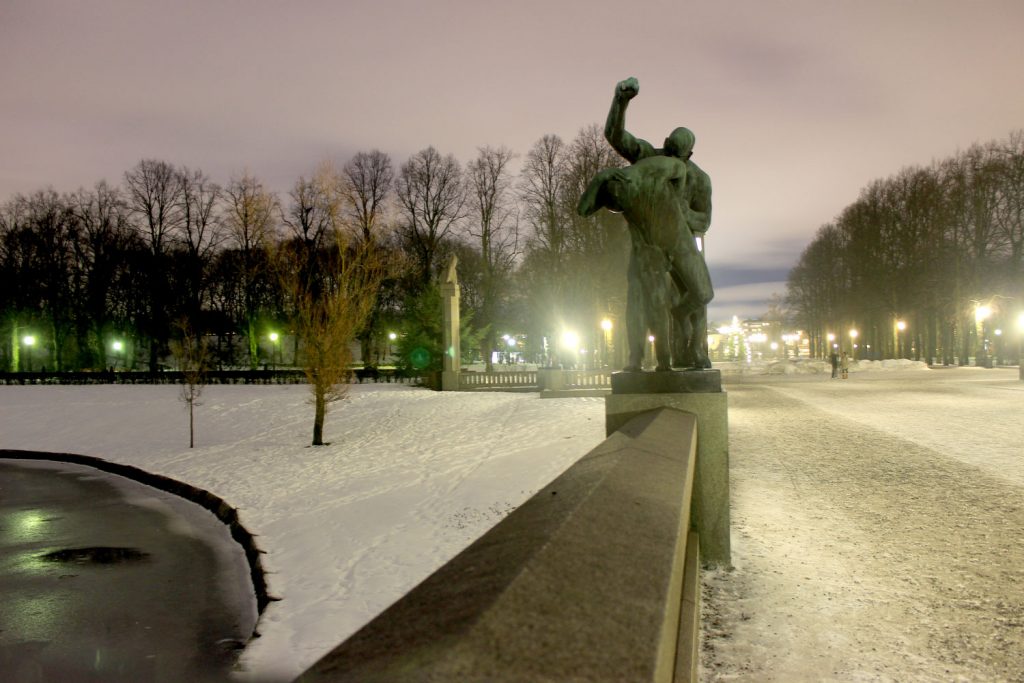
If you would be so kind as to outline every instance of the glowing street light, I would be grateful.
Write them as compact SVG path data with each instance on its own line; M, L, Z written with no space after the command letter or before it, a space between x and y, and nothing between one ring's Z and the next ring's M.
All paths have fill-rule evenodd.
M115 353L114 366L112 367L116 367L117 360L117 356L121 357L122 366L125 367L126 363L124 361L124 354L125 346L123 341L119 340L114 340L111 344L111 350Z
M991 367L991 363L988 357L987 339L985 338L984 323L992 314L992 310L990 306L978 304L975 308L976 332L976 338L980 343L980 348L975 361L975 365L987 367Z
M601 329L606 333L611 331L613 327L613 324L611 320L607 318L603 318L600 324Z
M580 346L580 338L578 334L572 331L566 330L561 334L561 345L562 349L568 352L571 352L574 359L578 358ZM576 364L575 359L572 364L572 366Z
M393 353L392 344L396 341L398 334L392 331L393 332L388 332L387 337L389 341L387 349L388 355L389 357L393 357Z
M32 372L32 349L37 341L34 335L25 335L22 340L24 346L26 347L28 364L28 372Z
M280 345L279 343L280 337L276 331L272 331L267 335L272 344L272 369L276 371L276 364L278 360Z
M896 355L899 357L906 357L908 355L903 347L905 346L902 337L902 333L907 329L907 323L902 320L896 320L895 324L896 334L895 333L896 341Z

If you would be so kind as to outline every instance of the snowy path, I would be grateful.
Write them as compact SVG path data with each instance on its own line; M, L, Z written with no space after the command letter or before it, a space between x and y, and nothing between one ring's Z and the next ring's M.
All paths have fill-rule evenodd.
M1005 370L972 375L960 370L902 374L898 378L853 376L851 380L728 385L732 463L734 571L709 573L705 578L705 638L702 664L706 681L916 680L1024 681L1024 454L1024 386Z

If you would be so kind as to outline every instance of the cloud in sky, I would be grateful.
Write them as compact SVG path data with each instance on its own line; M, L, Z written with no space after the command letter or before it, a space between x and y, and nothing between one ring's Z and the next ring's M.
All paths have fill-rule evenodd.
M1024 4L1016 0L902 0L700 0L687 2L579 0L485 3L472 0L307 0L303 2L178 0L170 4L118 0L6 0L0 7L0 199L49 185L66 192L105 179L115 182L140 159L153 157L204 170L221 182L246 168L281 193L324 159L379 147L393 156L396 165L429 144L467 163L482 145L506 145L522 155L546 132L571 139L581 127L604 120L616 80L638 76L642 90L627 114L627 129L657 145L675 126L686 125L697 133L694 160L712 176L715 203L708 259L712 266L789 268L820 225L833 219L872 180L946 156L979 141L1002 138L1024 124L1024 92L1019 79L1024 60ZM717 285L720 298L731 285Z

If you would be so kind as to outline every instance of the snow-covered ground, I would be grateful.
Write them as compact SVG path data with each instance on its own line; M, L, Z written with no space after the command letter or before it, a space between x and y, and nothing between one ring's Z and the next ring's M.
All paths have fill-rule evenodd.
M248 680L290 680L443 564L604 438L603 400L598 398L539 399L537 394L487 393L439 393L392 384L353 385L349 399L331 408L325 428L326 447L310 448L313 411L307 386L208 386L197 409L197 448L188 450L188 418L175 386L0 386L0 448L79 453L133 465L207 489L239 508L242 523L258 537L271 594L282 599L269 605L257 627L262 636L250 643L240 661Z
M705 574L703 678L716 681L1024 680L1024 387L1015 370L954 369L933 371L912 363L858 363L848 380L829 380L827 366L806 362L724 367L729 395L732 480L733 568ZM197 449L187 447L187 420L175 387L125 386L67 387L0 387L0 448L77 452L138 466L206 488L236 505L264 551L271 593L282 599L269 607L258 626L262 634L243 653L241 678L260 680L291 678L390 604L603 439L603 401L595 398L539 399L536 394L436 393L394 385L356 385L349 400L328 415L326 448L308 448L312 411L305 386L208 386L198 413Z

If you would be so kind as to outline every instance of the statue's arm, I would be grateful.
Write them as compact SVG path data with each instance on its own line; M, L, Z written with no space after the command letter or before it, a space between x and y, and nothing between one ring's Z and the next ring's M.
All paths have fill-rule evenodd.
M709 229L711 221L712 205L711 196L712 192L710 178L700 169L692 165L690 176L694 182L694 190L692 194L690 204L687 208L687 222L693 232L705 233Z
M653 153L652 145L643 140L639 140L625 130L625 114L629 101L638 94L639 85L636 79L631 77L617 84L615 92L605 125L605 138L614 149L628 161L632 163Z

